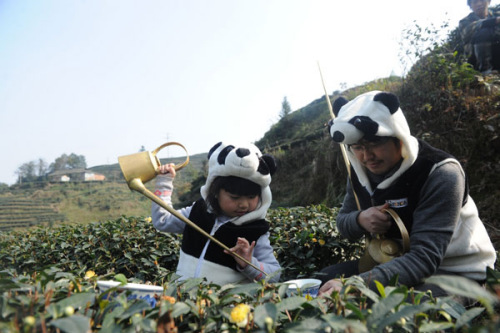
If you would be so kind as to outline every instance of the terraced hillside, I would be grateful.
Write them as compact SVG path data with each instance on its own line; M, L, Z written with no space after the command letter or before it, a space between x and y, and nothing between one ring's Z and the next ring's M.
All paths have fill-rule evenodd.
M138 193L129 189L122 175L118 164L94 167L89 169L106 175L106 181L81 182L35 182L19 184L8 187L0 188L0 231L10 230L14 228L22 228L37 225L76 224L112 220L123 216L149 216L151 207L151 201ZM190 157L190 164L176 175L175 190L172 197L174 205L179 202L178 198L191 190L191 182L202 174L207 154L198 154ZM169 158L168 161L176 164L184 161L185 157ZM154 186L154 181L147 183L146 187L152 190ZM162 164L168 162L162 160Z
M44 199L36 200L20 198L16 196L8 196L6 197L0 197L0 230L9 230L22 227L27 227L44 224L51 225L65 220L64 214L59 213L54 202L50 200Z

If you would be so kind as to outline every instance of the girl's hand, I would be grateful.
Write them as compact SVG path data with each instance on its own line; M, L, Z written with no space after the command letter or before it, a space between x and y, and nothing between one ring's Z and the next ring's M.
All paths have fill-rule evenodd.
M171 163L163 165L162 164L159 168L159 173L162 174L170 174L172 178L175 178L176 175L175 164Z
M244 238L238 237L237 241L236 246L235 246L229 250L232 251L230 252L226 250L223 251L227 254L230 254L232 252L238 254L239 255L245 259L250 262L252 261L253 251L253 250L255 246L255 241L253 241L250 245L249 242ZM249 265L247 263L236 257L234 257L234 258L238 264L242 269L246 268Z

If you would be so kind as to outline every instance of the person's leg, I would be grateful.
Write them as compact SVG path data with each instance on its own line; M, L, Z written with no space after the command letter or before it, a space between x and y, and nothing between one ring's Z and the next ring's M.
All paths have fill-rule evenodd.
M336 278L344 277L348 277L359 274L358 265L358 259L353 261L349 261L341 263L326 267L326 268L322 269L318 275L318 279L321 279L323 285L327 281Z
M492 63L493 58L492 55L492 43L479 43L474 45L474 49L475 57L477 61L477 68L481 73L485 74L489 74L493 68Z
M481 28L474 36L473 41L474 53L477 63L477 70L484 74L490 74L493 68L492 65L493 58L492 57L492 45L494 41L494 34L492 29L488 28Z
M492 65L494 70L500 71L500 41L496 41L492 46Z

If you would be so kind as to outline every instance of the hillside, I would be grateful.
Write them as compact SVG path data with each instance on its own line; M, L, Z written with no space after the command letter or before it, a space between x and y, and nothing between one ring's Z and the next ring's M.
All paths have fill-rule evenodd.
M381 90L393 92L400 97L401 107L410 124L413 135L428 142L436 147L452 153L461 163L468 176L470 192L478 207L481 216L497 248L500 248L500 225L498 199L500 195L500 138L498 134L500 127L500 76L494 75L484 78L466 66L455 68L450 66L428 70L437 65L431 55L416 64L406 79L392 78L377 80L355 88L342 92L343 96L350 99L364 92L372 90ZM321 98L292 113L273 126L257 144L261 149L279 158L279 170L273 178L272 187L275 206L296 206L322 203L332 207L340 205L344 194L347 175L344 162L338 145L333 144L325 126L330 117L325 97ZM329 96L332 101L338 97L338 92Z
M138 193L129 189L122 175L118 164L91 167L90 170L104 174L107 180L103 182L62 182L56 183L42 182L18 184L0 190L0 230L9 230L16 227L27 227L40 224L51 226L62 223L67 224L85 223L115 219L123 215L130 216L149 216L151 207L151 201ZM173 196L173 203L178 202L178 198L191 190L191 181L203 173L205 154L190 155L190 163L178 175L176 179L176 190ZM184 161L185 157L169 158L169 162L178 163ZM146 187L152 190L155 182L146 183ZM168 161L162 159L162 164Z

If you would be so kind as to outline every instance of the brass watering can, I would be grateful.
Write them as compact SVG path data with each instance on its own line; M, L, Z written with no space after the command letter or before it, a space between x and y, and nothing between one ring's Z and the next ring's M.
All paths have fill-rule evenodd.
M156 177L159 172L159 168L161 163L157 155L160 150L168 146L175 145L180 146L186 153L186 160L181 164L175 165L175 170L177 171L185 167L189 162L189 156L186 149L182 144L175 142L167 142L157 148L152 152L145 151L129 155L118 157L119 164L123 174L129 186L133 190L137 189L130 186L134 186L137 183L131 181L138 178L142 183L146 183Z
M267 276L262 270L236 253L232 252L226 245L216 239L193 222L176 211L144 186L145 183L155 178L158 174L161 163L156 154L162 149L168 146L173 145L180 146L186 153L186 159L183 163L175 165L175 170L178 171L185 167L189 162L189 156L186 148L181 144L177 142L168 142L156 148L153 152L146 151L124 156L118 157L120 167L129 188L142 194L165 209L197 231L236 257Z
M358 267L360 273L370 270L377 265L383 263L387 262L409 251L410 247L410 241L408 232L404 224L401 219L395 211L391 209L384 209L383 211L389 214L396 223L400 231L402 238L402 245L394 240L386 238L382 235L377 235L371 238L367 237L366 241L367 243L365 254L360 259Z

